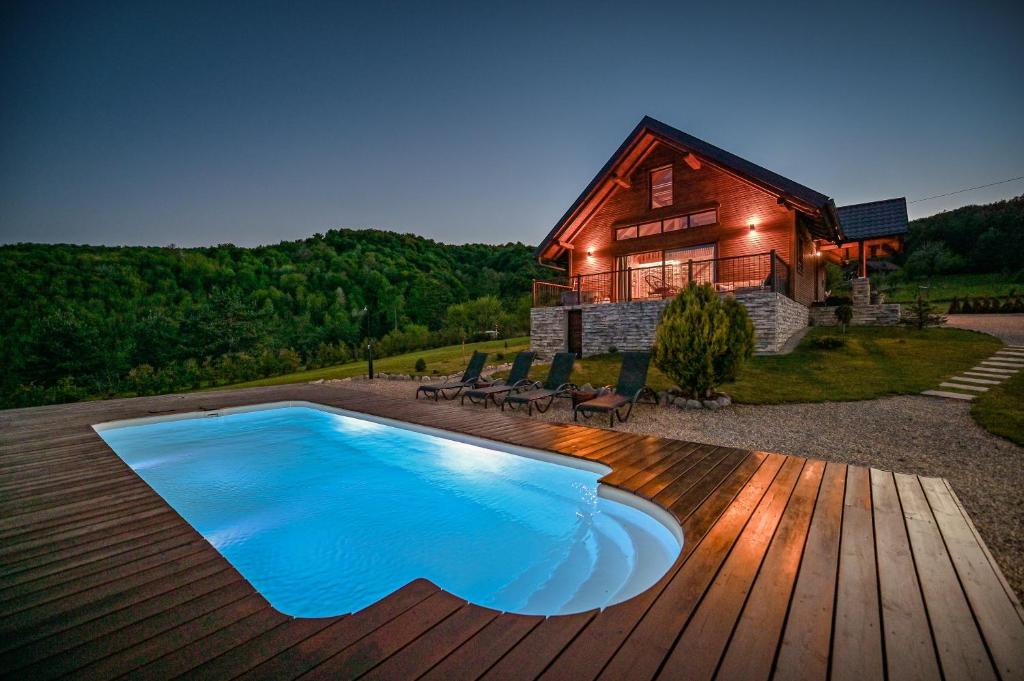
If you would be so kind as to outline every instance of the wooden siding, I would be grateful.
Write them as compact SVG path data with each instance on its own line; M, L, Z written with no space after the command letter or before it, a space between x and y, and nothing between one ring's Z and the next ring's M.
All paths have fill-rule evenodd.
M774 454L510 417L496 411L412 401L404 400L326 386L298 385L96 402L0 412L0 674L6 678L271 679L603 679L1024 679L1024 614L946 481ZM356 614L318 619L296 619L280 614L212 547L108 448L90 426L95 422L281 401L307 400L602 462L612 470L601 482L645 497L669 510L682 524L686 539L682 554L664 577L639 596L600 611L548 618L500 613L464 602L425 580L416 580Z
M776 197L707 164L695 171L683 161L682 153L661 142L638 166L630 177L631 188L618 187L572 239L574 250L570 251L570 275L588 274L613 270L616 256L651 250L658 250L714 242L718 243L719 257L764 253L774 249L787 262L792 261L795 212L778 204ZM718 208L718 225L687 229L676 232L615 242L613 238L613 227L665 218L711 207ZM673 206L653 210L649 208L649 175L651 170L666 165L673 166ZM753 222L757 229L751 233L748 225ZM591 248L593 256L586 255Z

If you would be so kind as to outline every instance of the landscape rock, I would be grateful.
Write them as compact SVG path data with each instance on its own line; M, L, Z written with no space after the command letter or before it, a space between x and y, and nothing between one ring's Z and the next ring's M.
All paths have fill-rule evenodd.
M700 401L692 399L688 399L682 403L682 406L688 409L699 409L703 407Z
M702 403L704 408L709 409L713 411L721 408L721 405L715 400L704 400Z
M720 407L726 407L732 404L731 398L727 395L721 395L715 400Z

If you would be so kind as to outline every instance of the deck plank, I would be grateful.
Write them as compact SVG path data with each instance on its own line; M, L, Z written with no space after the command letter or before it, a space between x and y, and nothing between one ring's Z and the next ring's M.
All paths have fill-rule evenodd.
M775 665L774 678L793 681L827 679L839 553L843 506L847 468L846 464L830 463L826 466L815 504L797 579L792 595L784 631ZM758 655L752 655L749 661L738 657L733 664L740 665L749 679L768 678L767 671L771 669L771 659L765 659L764 650ZM752 664L755 659L764 666ZM727 670L736 668L723 665Z
M872 469L870 476L877 552L886 558L878 561L878 577L888 677L895 679L931 679L939 677L938 661L914 563L901 507L892 473Z
M997 678L980 633L974 621L965 595L962 590L922 488L916 476L895 474L895 481L911 545L913 555L943 674L946 678L985 681L992 681Z
M870 470L858 467L848 467L843 510L841 543L835 602L835 614L830 673L834 681L854 681L883 678L885 673L877 574L876 547L873 523Z
M944 481L932 478L921 478L921 484L958 576L1001 679L1024 679L1024 629L1016 624L1021 621L1020 613L1015 607L1015 601L1007 598L996 567L983 544L959 506L952 491Z
M805 466L758 573L721 661L717 674L722 678L746 679L750 681L769 678L796 583L809 534L816 502L826 469L823 461L808 461ZM805 584L810 583L809 570L805 572ZM831 594L833 585L828 583L826 593ZM824 629L828 632L831 622L826 622Z

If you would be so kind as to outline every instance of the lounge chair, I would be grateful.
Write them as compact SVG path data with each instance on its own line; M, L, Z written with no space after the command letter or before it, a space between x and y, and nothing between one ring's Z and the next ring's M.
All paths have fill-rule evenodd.
M418 387L415 396L417 400L420 393L424 393L428 397L432 395L436 402L440 396L447 400L455 399L463 389L476 387L480 382L480 376L488 354L475 350L461 379L457 381L449 381L439 385L433 385L425 384Z
M555 353L546 381L533 383L531 388L522 392L513 392L508 394L501 404L503 412L506 405L513 409L523 405L527 406L528 414L532 416L532 410L535 405L539 412L543 413L549 408L556 397L568 396L576 386L569 382L575 359L575 354L567 352Z
M536 354L535 352L524 352L518 353L510 370L508 378L503 381L499 381L490 386L470 389L462 393L460 404L464 404L467 397L474 404L482 404L487 407L488 399L498 407L497 399L499 395L506 395L527 385L531 384L528 374Z
M645 384L650 362L650 352L623 352L618 382L613 391L609 390L595 398L579 404L574 409L574 421L580 415L586 418L598 413L609 413L609 427L613 427L616 418L621 422L625 422L631 414L633 408L642 397L650 397L655 404L657 403L657 394ZM628 405L624 418L619 410Z

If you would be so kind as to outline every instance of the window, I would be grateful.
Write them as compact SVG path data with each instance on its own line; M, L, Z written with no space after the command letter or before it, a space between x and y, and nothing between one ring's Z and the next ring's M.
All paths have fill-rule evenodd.
M655 235L661 233L661 227L662 223L660 222L654 222L642 224L638 226L638 235L641 237Z
M672 185L672 167L669 166L653 170L650 175L651 185L651 200L650 204L652 209L671 206L673 202Z
M689 226L692 227L706 226L717 222L717 213L715 210L711 210L689 215Z
M681 230L687 227L687 219L684 215L683 217L670 218L663 221L663 229L665 232Z
M688 228L717 224L717 210L713 209L687 215L674 217L663 220L615 228L613 237L616 241L657 235L664 232L678 231Z

